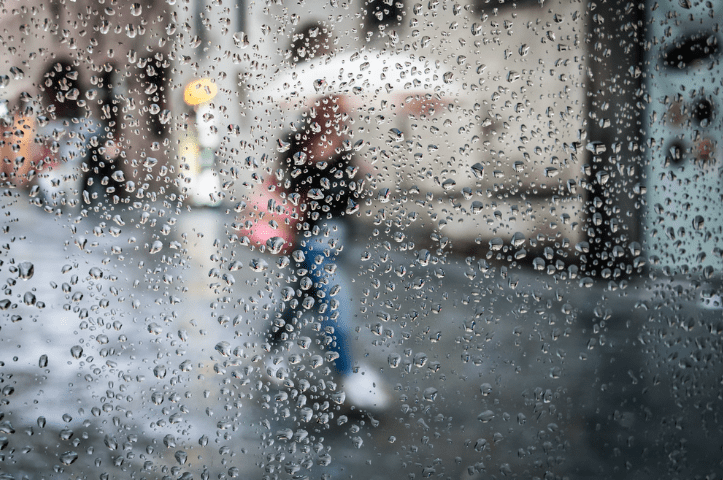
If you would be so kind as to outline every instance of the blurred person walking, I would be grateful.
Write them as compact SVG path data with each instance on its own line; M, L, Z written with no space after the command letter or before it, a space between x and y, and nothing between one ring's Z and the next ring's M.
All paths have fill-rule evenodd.
M304 311L314 309L318 312L322 341L339 376L349 404L366 409L385 409L391 399L384 390L382 378L370 368L363 365L354 365L350 335L354 315L347 282L348 275L339 263L351 229L349 215L354 212L364 183L359 177L360 167L353 153L348 136L343 98L328 97L318 101L318 105L304 114L298 128L288 138L289 149L281 160L285 174L286 198L306 206L305 211L292 257L303 273L297 286L302 298L292 300L277 316L278 331L271 336L273 341L284 341L288 338L286 327L299 323Z
M281 160L284 177L282 183L286 198L301 205L302 214L292 257L303 273L297 284L301 299L294 298L278 312L271 338L274 343L287 340L289 334L300 322L305 310L316 310L319 316L317 326L320 330L327 358L332 360L348 404L367 410L382 410L388 407L391 400L380 375L368 366L355 364L352 353L351 334L354 315L347 282L348 275L341 266L340 260L350 232L349 214L353 212L363 184L359 177L360 167L351 147L347 107L344 96L328 96L317 100L311 108L304 111L292 131L278 141L286 153ZM310 24L293 38L290 55L294 63L304 62L330 51L331 35L322 24Z

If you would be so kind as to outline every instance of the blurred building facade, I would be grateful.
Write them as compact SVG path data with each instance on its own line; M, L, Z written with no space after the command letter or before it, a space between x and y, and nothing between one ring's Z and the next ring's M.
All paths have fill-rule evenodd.
M518 6L432 2L426 5L401 2L301 2L294 4L239 4L198 3L184 10L184 22L195 27L195 41L182 54L193 61L182 67L187 80L199 75L213 78L220 86L216 104L220 116L231 125L222 135L221 157L275 158L275 141L293 119L263 101L263 87L278 72L294 62L293 37L315 23L331 34L331 51L387 52L413 55L427 59L437 68L450 73L476 100L470 105L456 104L430 118L396 117L386 112L372 112L372 118L385 118L376 128L358 129L369 145L361 154L378 169L367 184L374 192L360 210L360 220L390 237L397 230L428 243L431 233L438 242L444 238L470 249L487 249L489 241L505 243L503 257L526 258L524 248L510 246L511 237L530 239L532 249L572 247L587 238L584 186L589 175L586 128L586 71L587 65L586 16L578 4L567 2L525 3ZM394 126L404 132L404 142L389 146L386 131ZM248 170L240 178L227 178L238 186L253 183ZM480 178L472 167L479 163L485 171ZM558 259L553 269L561 268L564 259ZM266 163L267 175L275 168ZM245 195L241 188L233 198Z
M311 25L318 25L331 36L329 50L402 53L428 59L436 68L449 72L476 100L470 105L459 102L428 119L373 112L380 123L358 130L369 143L361 153L377 169L367 183L372 192L357 215L382 236L404 231L405 236L477 249L504 244L494 257L531 262L525 251L551 250L537 264L553 272L572 261L555 253L577 245L574 255L598 251L593 270L611 276L622 274L634 263L627 245L638 240L662 258L677 259L683 230L701 237L688 264L713 262L716 237L701 231L701 225L716 225L716 209L670 218L654 212L671 200L683 210L689 202L676 197L690 195L684 187L670 199L670 188L660 181L692 185L714 181L715 175L701 174L716 160L715 139L704 133L718 131L714 87L688 85L687 94L666 92L684 80L714 83L717 66L700 76L688 75L690 69L706 62L706 54L683 68L656 63L672 45L653 41L667 25L659 9L652 13L648 57L641 58L646 6L615 3L592 12L573 2L525 2L513 4L427 2L298 2L294 4L213 1L75 2L13 0L4 4L2 23L6 71L1 96L12 110L34 115L45 114L42 98L43 72L55 62L70 61L78 73L79 102L86 116L102 119L121 149L125 178L136 183L134 197L188 195L190 170L186 138L195 113L183 100L184 87L194 80L211 79L219 91L204 107L205 128L215 137L218 202L231 206L244 199L260 177L274 171L275 143L293 119L263 99L263 87L280 71L295 62L294 39ZM640 116L648 97L653 104L651 116L671 118L645 133L663 142L646 148L640 129ZM706 46L714 18L693 28L702 48L717 49L717 43ZM385 131L392 127L402 130L405 141L390 146ZM662 168L652 152L672 152ZM707 167L679 167L678 156ZM619 261L610 255L613 245L624 249ZM623 88L611 88L615 78L625 78ZM638 222L645 203L648 223ZM656 72L646 77L644 61ZM682 32L695 20L675 26ZM704 189L713 193L718 186L706 183ZM609 187L619 184L625 193Z
M102 141L111 140L119 155L118 163L128 181L135 185L134 195L140 198L162 194L174 181L160 174L160 166L167 164L172 155L168 136L170 119L170 77L174 56L167 32L173 21L173 8L166 2L152 0L130 3L114 1L100 2L21 1L11 0L3 4L1 27L5 44L2 61L6 70L15 73L4 81L6 87L1 94L10 111L33 118L46 117L52 121L56 116L42 95L47 88L47 73L64 64L75 83L73 89L61 93L59 102L78 103L80 117L96 119L103 126ZM27 157L25 167L15 172L24 175L37 173L36 164L41 159ZM22 179L11 179L13 172L7 171L5 179L12 184L23 184ZM66 194L78 201L81 195L75 186ZM92 168L89 158L84 158L86 166L74 165L75 170ZM142 166L152 164L160 165L155 172ZM38 139L33 143L42 144L44 140Z
M672 2L664 8L650 9L650 26L646 40L646 65L645 74L647 111L644 125L646 129L645 156L646 195L645 240L652 262L672 273L683 273L703 269L720 271L723 266L723 251L720 246L723 235L723 210L721 158L719 143L723 129L720 96L723 74L720 59L721 47L720 16L711 3Z

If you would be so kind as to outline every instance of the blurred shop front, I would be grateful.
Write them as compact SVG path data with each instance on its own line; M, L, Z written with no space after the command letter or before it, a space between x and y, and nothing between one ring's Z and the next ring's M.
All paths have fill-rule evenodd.
M4 4L5 12L0 24L8 48L18 54L7 59L10 76L4 76L2 97L6 138L10 138L3 147L3 184L29 189L37 202L51 209L93 208L100 205L99 197L108 196L113 202L148 199L175 188L171 177L159 173L172 154L168 137L171 116L169 92L173 56L167 30L174 8L166 2L150 0L127 4L91 5L86 2L24 1L12 0Z

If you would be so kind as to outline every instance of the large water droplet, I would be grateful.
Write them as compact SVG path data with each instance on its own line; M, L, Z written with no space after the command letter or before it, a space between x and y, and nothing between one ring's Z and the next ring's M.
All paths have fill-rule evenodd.
M10 68L10 72L15 80L22 80L24 77L24 71L19 68L14 66Z
M116 439L116 438L106 435L104 439L104 444L112 451L116 450L118 447L118 443Z
M396 128L391 128L389 131L390 138L391 140L396 142L400 142L404 140L404 135L402 131L400 129Z
M489 248L494 251L498 251L502 249L504 245L502 238L498 237L493 237L489 242Z
M490 421L494 418L494 412L490 410L486 410L479 414L477 418L480 422L486 423Z
M276 254L280 253L283 248L285 244L285 240L280 237L272 237L266 241L266 246L271 254Z
M314 88L317 93L320 93L325 87L327 83L326 80L322 79L316 79L318 80L314 80L313 85Z
M424 390L423 394L423 398L427 401L431 402L435 401L438 395L438 390L433 387L429 387Z
M26 305L30 306L35 305L36 301L36 296L31 292L26 292L23 296L23 301Z
M476 163L471 167L474 175L477 179L482 180L484 176L484 166L480 163Z
M519 247L523 245L525 243L526 239L525 235L520 232L516 232L512 237L511 242L514 247Z
M249 265L252 270L256 272L260 272L264 271L268 268L268 264L265 260L261 259L252 259L249 264Z
M80 345L76 345L72 347L71 347L70 351L73 358L77 359L81 358L81 357L83 353L83 349Z
M248 37L248 35L243 32L236 32L232 37L235 46L242 48L242 49L248 47L250 43Z
M704 226L704 219L701 215L697 215L693 220L693 226L695 230L702 230Z
M188 455L185 451L180 451L175 452L174 456L176 460L180 465L184 465L186 463Z
M223 341L218 343L215 347L216 351L217 351L224 356L229 356L230 354L230 346L229 342Z
M287 142L282 139L278 139L277 142L277 151L282 153L288 151L291 147L291 143Z
M29 262L23 262L18 265L18 277L24 280L27 280L33 277L34 273L34 267L33 263Z
M78 453L71 451L61 454L59 457L60 462L64 464L65 465L70 465L75 462L78 458L79 457Z
M124 174L122 170L117 170L115 171L114 171L111 177L115 182L119 182L120 183L125 181Z
M153 242L149 251L150 254L154 254L159 252L161 251L163 247L163 243L161 241L157 240Z

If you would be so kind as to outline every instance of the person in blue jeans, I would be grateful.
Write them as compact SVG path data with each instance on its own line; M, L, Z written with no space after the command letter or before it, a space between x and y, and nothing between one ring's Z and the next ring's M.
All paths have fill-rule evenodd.
M290 302L276 320L277 331L272 336L272 341L284 340L285 324L294 324L306 310L316 311L321 321L322 338L326 351L335 352L334 369L343 386L348 403L363 408L384 408L389 401L387 394L381 388L382 381L373 370L354 363L351 341L352 319L353 315L350 298L350 290L339 262L346 239L349 215L355 211L363 183L348 138L342 99L326 96L304 115L289 139L290 147L283 159L285 177L278 185L285 190L288 198L296 197L305 212L292 257L297 264L293 266L306 272L299 280L301 295Z

